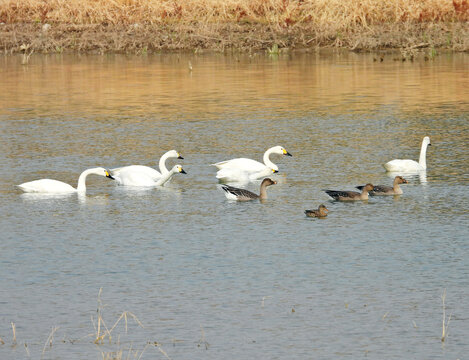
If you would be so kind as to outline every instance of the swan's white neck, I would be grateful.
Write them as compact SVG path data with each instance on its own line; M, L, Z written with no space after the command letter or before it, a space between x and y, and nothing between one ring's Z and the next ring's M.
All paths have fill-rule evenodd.
M86 191L86 177L91 174L96 174L98 169L96 168L92 168L94 169L88 169L82 172L78 179L77 192L85 193Z
M274 150L274 148L269 148L264 154L263 158L264 164L270 168L277 170L278 168L270 159L270 155Z
M425 169L427 168L426 163L426 154L428 143L425 141L422 142L422 143L420 155L419 159L419 163L422 168Z
M167 173L162 173L162 177L159 178L155 183L156 186L161 186L165 184L165 183L171 179L171 178L177 171L173 169L170 169L172 170L165 172Z
M169 171L166 167L165 163L166 161L170 156L171 151L169 151L162 155L159 161L159 165L160 173L163 175L168 173Z

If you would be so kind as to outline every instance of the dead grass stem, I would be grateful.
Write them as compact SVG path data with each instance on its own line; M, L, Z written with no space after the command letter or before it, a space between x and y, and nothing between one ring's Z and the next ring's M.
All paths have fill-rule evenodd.
M442 326L442 330L441 341L444 343L448 335L448 328L451 318L452 314L451 313L446 321L446 311L445 304L446 294L446 290L445 288L441 297L442 301L443 313Z

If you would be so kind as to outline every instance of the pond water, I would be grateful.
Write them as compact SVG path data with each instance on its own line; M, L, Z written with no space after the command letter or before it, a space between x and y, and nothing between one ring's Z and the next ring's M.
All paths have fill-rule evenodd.
M441 54L432 60L394 61L392 53L375 62L374 55L332 52L279 55L169 54L137 57L120 55L105 56L35 55L23 66L19 57L10 56L0 59L0 269L0 359L155 359L319 359L342 358L404 359L408 358L463 359L469 352L469 211L469 54ZM57 179L75 186L80 173L87 168L140 164L157 167L160 155L171 149L177 149L185 160L168 159L168 166L181 163L188 175L177 174L165 187L139 190L118 186L109 178L89 176L86 196L75 195L47 197L21 193L14 185L41 178ZM209 164L236 157L249 157L260 161L265 150L274 145L283 145L293 157L271 156L281 171L274 176L278 184L269 188L266 202L237 203L226 199L215 178L216 169ZM408 176L403 196L371 198L364 203L332 202L322 189L353 190L356 185L393 183L381 164L396 158L418 159L422 137L431 136L426 173ZM323 202L331 211L326 219L305 218L304 209L316 208ZM448 323L446 341L442 343L443 309ZM102 345L94 344L98 332L105 335ZM258 192L259 181L244 186ZM127 312L127 330L124 317L112 328L123 312ZM446 290L445 307L441 297Z

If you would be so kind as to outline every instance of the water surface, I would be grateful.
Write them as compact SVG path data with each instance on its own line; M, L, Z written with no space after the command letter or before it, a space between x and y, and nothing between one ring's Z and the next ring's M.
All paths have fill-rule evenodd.
M469 291L468 230L469 56L465 54L441 55L430 61L400 62L387 55L382 63L373 61L373 55L333 53L272 56L262 55L159 55L143 57L111 56L32 56L29 66L21 66L19 57L3 57L0 69L0 229L0 304L1 359L73 359L132 356L144 358L199 359L252 359L409 358L462 359L469 351ZM40 178L53 178L75 185L81 171L94 166L114 167L132 164L156 166L162 153L175 148L185 157L180 161L188 175L176 175L165 188L139 190L122 188L105 178L89 177L87 196L40 196L22 193L13 185ZM212 163L240 156L261 160L264 150L282 144L294 157L271 156L280 169L277 185L268 188L269 200L262 204L229 202L218 188ZM353 204L331 202L322 188L351 190L362 183L389 184L393 181L381 165L394 158L418 159L420 143L425 134L431 137L426 174L411 176L402 196L379 198ZM123 311L131 311L145 328L140 328L129 315L127 333L123 320L112 331L112 341L99 346L93 344L98 307L110 330ZM323 203L331 210L326 220L307 219L302 212ZM446 319L451 314L447 341L441 342L443 308L441 297L446 288ZM52 347L44 345L55 326ZM16 325L16 346L13 342L11 322ZM257 192L259 182L246 186Z

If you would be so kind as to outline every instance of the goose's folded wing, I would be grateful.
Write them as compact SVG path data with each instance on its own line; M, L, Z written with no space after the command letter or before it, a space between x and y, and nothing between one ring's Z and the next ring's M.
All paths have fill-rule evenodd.
M328 195L334 198L343 197L352 197L356 195L357 193L350 191L344 191L328 190L324 190Z
M393 191L393 188L389 186L381 185L378 185L373 187L375 188L370 192L378 193L383 192L383 193L386 192Z
M248 190L237 188L227 185L223 185L222 188L224 191L236 197L251 198L256 198L259 196L258 195Z

